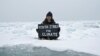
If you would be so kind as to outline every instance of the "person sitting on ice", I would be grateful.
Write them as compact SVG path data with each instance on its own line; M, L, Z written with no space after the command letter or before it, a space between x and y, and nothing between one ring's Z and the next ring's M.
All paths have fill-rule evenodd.
M56 22L54 21L52 12L49 11L46 15L46 16L45 20L40 24L48 24L48 25L52 24L56 24ZM57 37L39 37L39 39L48 39L46 40L51 39L49 40L55 39L56 41ZM39 30L40 29L36 29L37 33ZM60 30L60 28L58 28L58 33Z

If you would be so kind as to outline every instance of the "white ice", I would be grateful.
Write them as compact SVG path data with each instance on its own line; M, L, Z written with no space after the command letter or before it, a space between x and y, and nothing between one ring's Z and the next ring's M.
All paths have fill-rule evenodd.
M3 46L10 46L22 44L30 44L34 46L37 46L46 47L53 50L60 51L64 51L69 49L81 52L84 52L93 54L100 55L100 21L58 21L59 25L60 23L61 30L59 40L40 40L36 39L38 38L38 35L36 31L37 25L38 24L42 22L8 22L10 23L4 22L0 23L0 44L1 48Z

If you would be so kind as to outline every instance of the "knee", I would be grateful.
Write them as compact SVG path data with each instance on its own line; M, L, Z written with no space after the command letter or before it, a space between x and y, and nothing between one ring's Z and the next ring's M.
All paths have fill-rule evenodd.
M40 29L36 29L37 33L39 30Z

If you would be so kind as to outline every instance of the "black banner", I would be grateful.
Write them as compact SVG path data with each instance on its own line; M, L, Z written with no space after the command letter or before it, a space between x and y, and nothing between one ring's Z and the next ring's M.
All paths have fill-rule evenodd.
M53 24L49 25L39 24L38 26L39 32L38 33L40 37L47 37L45 36L52 37L58 37L59 35L59 30L58 32L59 24Z

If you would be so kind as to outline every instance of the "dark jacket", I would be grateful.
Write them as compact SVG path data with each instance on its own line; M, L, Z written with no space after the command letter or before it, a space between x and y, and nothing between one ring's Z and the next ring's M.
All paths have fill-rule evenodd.
M48 22L46 18L42 23L43 24L55 24L55 23L54 19L51 19L51 22Z
M46 18L42 23L43 24L56 24L56 22L52 19L51 18L51 22L48 22ZM59 37L39 37L39 39L48 39L52 40L53 39L57 39ZM39 34L39 29L37 29L36 30ZM60 28L56 29L59 31L60 31Z
M48 22L46 18L42 23L43 24L55 24L57 23L53 20L55 19L51 19L51 22ZM58 31L60 31L60 28L58 28ZM38 33L38 30L37 31Z

